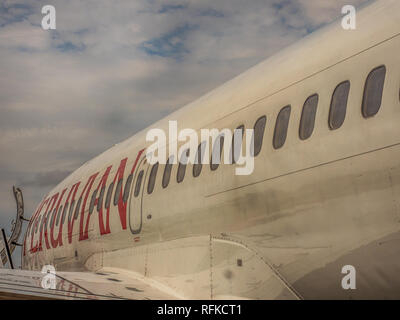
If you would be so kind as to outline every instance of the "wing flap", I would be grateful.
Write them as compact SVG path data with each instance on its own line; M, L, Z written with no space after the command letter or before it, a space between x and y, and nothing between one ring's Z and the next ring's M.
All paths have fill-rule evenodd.
M162 286L135 273L122 269L107 268L94 272L55 272L54 284L51 288L45 289L48 287L44 281L44 277L49 277L49 274L33 271L13 269L0 269L0 299L102 299L110 300L109 299L162 300L176 299L180 297L174 294L171 290Z

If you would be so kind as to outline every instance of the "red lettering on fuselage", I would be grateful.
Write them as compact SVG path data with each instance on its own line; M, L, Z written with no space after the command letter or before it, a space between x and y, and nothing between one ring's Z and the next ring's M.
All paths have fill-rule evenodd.
M94 174L89 178L83 191L82 190L81 199L86 190L86 193L84 197L84 201L82 206L81 213L80 224L79 241L87 239L88 237L88 228L90 217L89 211L87 212L88 216L85 228L86 230L86 238L84 236L84 228L83 224L84 224L85 209L88 197L91 189L96 178L98 174L98 172Z
M60 226L57 239L54 238L54 227L56 223L57 218L60 205L64 195L67 190L67 188L62 191L62 192L55 209L53 212L53 216L50 222L51 222L50 227L50 237L51 245L54 249L55 248L59 245L62 245L62 241L61 238L62 234L61 229L62 229L62 225L60 223Z
M71 186L70 191L67 187L63 191L45 199L41 203L29 223L28 229L31 233L30 246L29 253L35 253L43 250L43 237L47 249L56 248L63 245L63 229L66 216L68 216L67 231L68 243L72 243L72 238L77 210L80 210L79 237L79 241L88 239L90 216L89 210L85 210L94 182L99 172L89 176L77 202L76 197L81 181L78 182ZM99 199L103 200L105 193L109 176L113 165L109 165L106 169L95 190L97 192L94 204L98 214L98 218L100 235L111 234L110 225L110 217L111 203L105 209L104 201L98 205ZM121 186L119 190L119 194L113 196L118 198L117 206L122 230L127 230L127 201L124 201L123 194L130 191L125 189ZM119 181L124 178L128 157L121 160L112 182L116 188ZM133 175L137 166L139 160L145 149L139 151L129 174ZM55 236L55 228L57 215L60 221L57 236ZM25 235L23 253L25 256L25 251L28 232ZM39 237L34 245L34 237L40 229ZM59 212L62 202L64 209ZM63 202L64 196L68 192L67 198ZM66 210L65 205L71 206ZM49 242L48 230L50 234L50 240ZM50 221L50 228L47 227ZM104 209L106 210L104 218ZM100 199L101 193L103 198ZM76 204L75 208L72 204Z

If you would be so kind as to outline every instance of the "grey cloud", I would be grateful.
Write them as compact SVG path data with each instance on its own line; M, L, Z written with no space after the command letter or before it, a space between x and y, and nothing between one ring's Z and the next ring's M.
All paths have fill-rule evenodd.
M44 172L39 172L29 179L20 181L19 185L23 185L25 187L42 187L53 186L59 183L71 173L71 171L67 171L56 170L52 171Z

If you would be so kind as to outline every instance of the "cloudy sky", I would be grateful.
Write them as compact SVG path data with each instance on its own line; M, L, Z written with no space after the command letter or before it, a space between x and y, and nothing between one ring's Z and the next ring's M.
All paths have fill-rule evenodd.
M8 227L15 214L15 204L11 190L13 184L23 188L27 216L31 215L41 198L68 174L86 161L165 116L308 34L339 17L343 5L352 4L359 8L372 0L146 0L125 1L97 0L52 0L38 1L1 0L0 6L0 226ZM41 8L49 3L56 8L56 30L43 30Z

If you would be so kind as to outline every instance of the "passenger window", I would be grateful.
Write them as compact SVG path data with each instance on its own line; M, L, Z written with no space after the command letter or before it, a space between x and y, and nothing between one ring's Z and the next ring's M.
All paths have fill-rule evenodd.
M50 227L52 227L54 223L55 217L56 219L56 213L57 215L56 207L53 211L51 216Z
M346 81L341 83L336 87L332 96L329 117L329 125L330 129L334 130L340 128L345 120L348 98L350 87L350 81Z
M61 222L63 226L67 215L69 204L68 202L67 202L64 208L62 216L62 219Z
M128 177L126 182L124 191L123 196L123 201L125 204L128 199L130 192L133 176L132 172Z
M118 202L120 195L123 181L122 177L118 182L116 188L114 196L114 200L113 202L115 207L118 203Z
M111 199L113 191L114 186L114 182L110 182L112 183L110 184L107 192L105 204L105 208L108 209L110 207Z
M62 205L61 205L58 212L56 222L56 226L58 226L60 221L61 214L63 207Z
M52 212L50 212L47 214L46 221L44 227L44 231L48 230L48 225L50 221L52 216Z
M95 189L92 195L89 207L89 214L91 215L93 211L95 204L96 197L97 195L97 190L98 192L97 188L96 191Z
M101 189L99 198L97 204L97 211L100 212L101 207L102 209L104 195L105 191L105 188L104 185Z
M36 234L39 229L40 224L41 220L41 217L43 216L39 216L39 219L38 217L37 222L35 228L35 232Z
M212 171L216 170L218 168L221 161L221 157L223 148L224 140L224 135L222 134L216 138L214 142L213 147L211 158L210 167Z
M233 133L230 157L230 162L231 164L235 164L239 158L240 153L241 151L242 143L244 132L244 125L241 125L235 129Z
M196 162L193 166L193 177L198 177L200 174L202 169L202 165L204 157L206 144L206 141L203 141L198 147L196 158Z
M254 134L253 134L251 142L253 146L250 150L251 150L251 154L253 157L256 156L260 153L262 146L266 122L266 116L261 116L256 122L253 129L254 129Z
M381 105L384 85L385 80L386 70L385 66L380 66L371 71L368 76L365 83L363 99L362 108L363 117L367 118L375 115L379 110Z
M183 181L185 176L185 173L189 155L189 149L185 150L187 151L182 152L182 154L179 162L177 174L177 182L179 183Z
M74 210L75 200L73 200L70 207L68 218L68 222L72 222L71 221L73 217L73 214Z
M283 108L282 108L277 117L274 133L273 141L273 145L275 149L277 149L281 148L284 144L286 140L289 121L291 110L291 106L289 105Z
M140 189L141 185L144 172L145 171L141 170L138 175L136 182L136 184L134 193L134 197L137 197L139 195L140 191Z
M162 183L162 187L165 188L168 186L170 179L172 168L172 166L174 158L172 155L168 160L165 166L164 172L163 175Z
M147 193L150 194L153 192L155 184L155 182L157 174L159 163L157 162L158 163L154 164L151 170L147 187Z
M44 216L43 215L40 225L40 229L39 230L41 234L43 231L43 227L45 220Z
M299 131L299 136L301 140L305 140L309 138L312 134L314 129L315 120L319 97L318 94L311 95L313 96L308 97L304 104L301 117Z
M75 211L74 219L77 220L78 217L80 212L79 213L81 204L82 201L82 198L80 197L78 201L76 206Z

